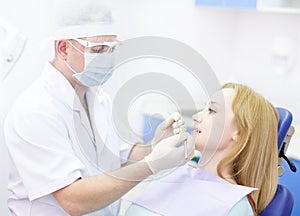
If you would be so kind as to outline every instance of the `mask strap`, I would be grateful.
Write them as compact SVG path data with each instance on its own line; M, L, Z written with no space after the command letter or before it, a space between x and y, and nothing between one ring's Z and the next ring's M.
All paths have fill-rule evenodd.
M65 59L64 61L65 65L75 74L76 74L80 72L76 72L66 61ZM83 52L78 48L74 45L68 40L68 43L75 49L79 52L84 55L84 52Z
M72 44L68 39L68 43L75 49L79 52L84 55L84 51L83 53L79 48L74 45L73 46L73 42Z
M79 73L75 71L66 61L65 59L64 61L65 65L75 74Z

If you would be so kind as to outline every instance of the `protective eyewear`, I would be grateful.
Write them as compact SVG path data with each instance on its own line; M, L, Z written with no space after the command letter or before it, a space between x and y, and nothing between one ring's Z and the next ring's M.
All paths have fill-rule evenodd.
M98 43L88 41L75 38L77 39L71 39L76 41L80 44L85 47L85 52L94 53L107 53L114 52L117 46L121 44L121 42L119 41L108 42Z

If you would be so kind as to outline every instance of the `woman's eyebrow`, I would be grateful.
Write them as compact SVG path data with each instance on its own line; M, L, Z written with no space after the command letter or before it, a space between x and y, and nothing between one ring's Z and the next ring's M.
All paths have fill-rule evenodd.
M216 101L209 101L208 104L213 105L221 105Z

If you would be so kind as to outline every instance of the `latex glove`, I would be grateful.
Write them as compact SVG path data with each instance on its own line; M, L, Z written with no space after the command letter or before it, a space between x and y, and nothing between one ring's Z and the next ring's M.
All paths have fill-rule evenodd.
M184 132L186 131L186 127L183 120L181 116L178 112L174 112L165 120L160 124L158 126L155 132L155 134L151 142L153 149L155 146L155 145L163 139L179 133Z
M145 161L146 161L153 174L155 174L162 170L180 166L186 163L192 159L194 155L194 151L195 147L194 140L188 133L184 132L164 139L157 144L153 150L149 155L145 157ZM186 148L184 143L186 142ZM186 155L188 157L185 157L185 153Z

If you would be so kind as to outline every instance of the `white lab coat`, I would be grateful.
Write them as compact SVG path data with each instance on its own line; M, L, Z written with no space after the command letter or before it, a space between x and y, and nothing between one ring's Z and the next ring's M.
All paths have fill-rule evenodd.
M121 164L125 163L133 145L123 142L114 131L112 123L112 112L110 100L104 92L97 94L90 89L87 93L87 98L92 124L90 124L88 118L81 105L74 90L67 80L48 62L40 78L18 98L6 119L4 128L6 141L11 159L11 165L8 189L12 192L7 203L13 214L25 216L48 216L60 216L68 214L60 206L51 193L70 184L77 179L101 174L105 171L109 171L120 168ZM117 215L119 208L119 200L100 211L88 215Z

